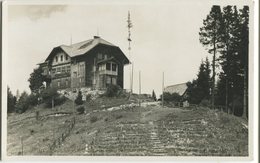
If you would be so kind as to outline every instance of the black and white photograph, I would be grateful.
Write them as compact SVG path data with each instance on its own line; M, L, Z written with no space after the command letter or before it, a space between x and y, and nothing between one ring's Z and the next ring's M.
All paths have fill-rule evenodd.
M253 104L254 88L253 15L254 9L252 0L224 1L189 0L141 1L92 1L36 1L4 1L3 6L3 76L2 89L3 93L2 118L3 133L2 138L2 156L6 159L22 160L31 156L46 156L50 158L66 156L85 158L93 158L101 156L125 157L132 156L152 156L158 158L205 158L247 160L253 159L253 115L256 109Z

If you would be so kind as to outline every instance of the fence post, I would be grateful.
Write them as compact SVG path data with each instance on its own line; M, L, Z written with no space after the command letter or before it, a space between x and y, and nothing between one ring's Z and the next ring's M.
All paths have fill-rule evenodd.
M21 146L21 155L23 155L23 138L24 137L20 136Z
M36 113L36 119L38 122L39 118L39 110L37 110Z

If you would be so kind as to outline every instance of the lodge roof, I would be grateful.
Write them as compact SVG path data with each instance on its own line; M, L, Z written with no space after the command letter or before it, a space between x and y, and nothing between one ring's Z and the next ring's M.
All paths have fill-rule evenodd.
M89 51L97 45L99 44L103 44L111 46L116 46L111 43L99 37L95 36L94 39L91 39L77 43L70 45L62 45L60 46L62 50L63 49L70 57L73 57L87 53Z
M49 55L46 59L45 61L48 61L54 54L55 56L55 51L59 49L63 50L65 53L71 57L74 57L82 55L87 53L97 46L98 45L103 44L101 45L106 45L117 48L123 56L125 59L125 63L129 63L129 61L127 57L124 54L119 47L103 39L98 36L94 36L94 37L95 38L84 41L70 45L61 45L57 47L53 48L53 49Z
M173 93L177 93L182 96L186 91L187 90L187 86L186 83L183 83L174 85L167 86L164 90L164 92L168 92L172 94Z

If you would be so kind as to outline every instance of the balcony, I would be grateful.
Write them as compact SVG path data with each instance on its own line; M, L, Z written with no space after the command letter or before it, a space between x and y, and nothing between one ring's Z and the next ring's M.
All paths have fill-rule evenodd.
M71 76L70 72L58 72L54 73L51 73L51 78L55 79L56 78L70 77Z
M98 71L100 75L112 75L117 76L118 74L118 65L116 63L112 62L105 62L107 63L99 64L98 69L100 71Z
M118 72L117 71L107 70L100 70L99 73L101 75L113 75L117 76L118 74Z

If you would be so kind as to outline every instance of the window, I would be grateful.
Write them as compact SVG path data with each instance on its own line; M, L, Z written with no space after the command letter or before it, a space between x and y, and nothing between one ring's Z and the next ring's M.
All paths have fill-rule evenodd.
M116 71L117 67L117 65L113 63L112 66L112 71Z
M85 73L84 69L85 67L84 63L80 63L79 67L79 71L78 75L80 76L84 76L84 71Z
M58 87L60 87L60 81L58 81Z
M66 71L66 67L64 67L66 66L62 67L62 73L65 73Z
M111 64L110 63L106 63L106 70L111 70Z
M61 55L61 63L63 60L63 55Z
M57 73L60 73L61 72L61 68L59 66L57 69Z
M66 80L66 86L68 86L68 80Z
M56 55L55 59L57 63L58 61L58 57Z
M56 72L56 68L53 68L52 71L52 73L55 73Z
M82 82L82 78L80 78L79 81L80 84Z
M66 60L68 60L68 56L66 54Z
M77 76L77 72L73 72L73 77L76 78Z
M69 67L71 66L67 66L66 71L66 72L70 73L71 68Z

